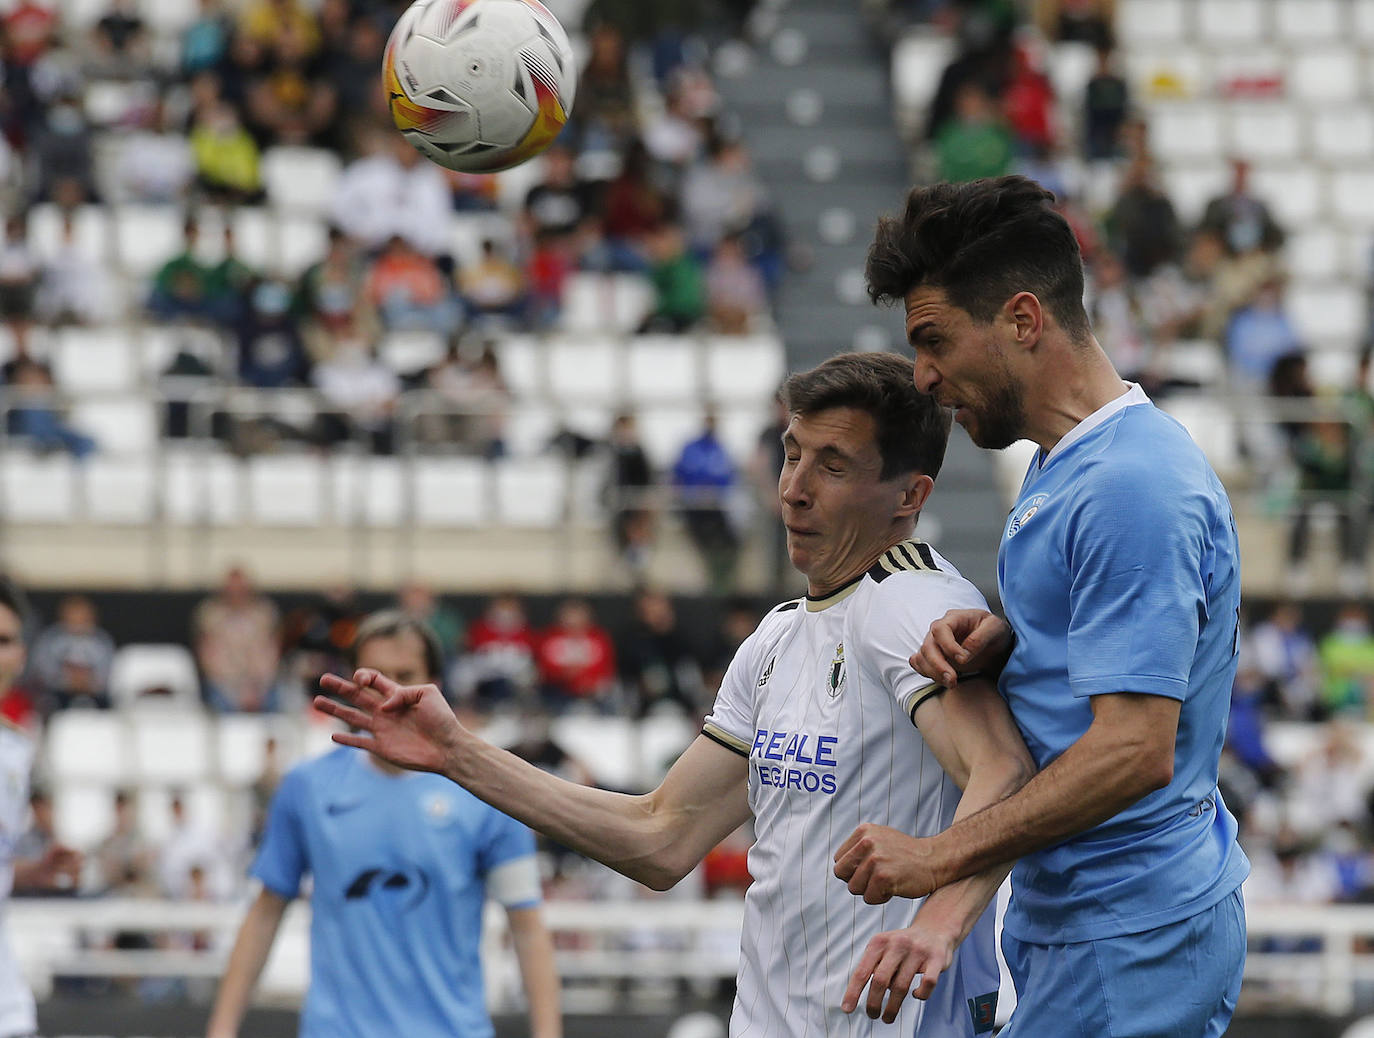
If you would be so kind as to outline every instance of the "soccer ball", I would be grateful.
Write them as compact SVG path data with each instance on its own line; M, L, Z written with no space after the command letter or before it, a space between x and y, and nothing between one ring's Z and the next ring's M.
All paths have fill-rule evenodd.
M394 124L419 152L447 169L486 174L510 168L543 151L561 131L571 111L575 86L574 59L567 35L555 17L537 0L416 0L399 19L386 45L382 75Z

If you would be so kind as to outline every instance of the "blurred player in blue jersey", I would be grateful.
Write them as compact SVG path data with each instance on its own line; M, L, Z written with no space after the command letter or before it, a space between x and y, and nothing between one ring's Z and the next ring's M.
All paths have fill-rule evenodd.
M506 908L528 1000L531 1038L560 1038L562 1031L552 941L540 913L540 888L532 835L523 826L440 777L404 772L364 751L342 747L295 767L284 778L274 798L252 875L262 886L241 927L206 1030L209 1038L237 1036L253 987L268 956L285 909L308 873L311 878L311 981L300 1019L301 1038L368 1038L433 1035L491 1036L495 1032L485 1007L479 948L484 901L491 897ZM441 657L438 641L424 625L395 611L371 615L359 628L353 651L355 661L407 683L437 680Z
M881 221L868 261L869 290L875 301L903 301L916 387L949 408L977 445L999 450L1024 437L1040 445L1004 527L998 558L999 589L1009 624L984 610L954 610L934 625L911 663L930 679L956 686L956 673L1000 673L1000 687L1041 772L1017 793L929 839L916 839L880 826L860 826L836 854L836 874L868 902L920 896L959 878L1017 858L1002 944L1020 999L1003 1038L1211 1037L1224 1033L1241 987L1246 928L1240 889L1249 867L1216 785L1236 660L1240 578L1235 526L1225 490L1188 433L1118 374L1092 334L1083 305L1083 270L1077 242L1047 191L1019 176L912 190L903 216Z

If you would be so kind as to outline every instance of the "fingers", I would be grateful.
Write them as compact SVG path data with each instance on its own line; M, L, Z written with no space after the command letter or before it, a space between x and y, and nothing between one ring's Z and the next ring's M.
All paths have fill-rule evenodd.
M864 836L863 825L855 829L841 845L834 855L834 860L836 864L836 876L841 879L848 879L848 875L843 875L839 872L841 866L849 856L855 845Z
M379 692L370 686L358 684L348 679L332 673L322 675L319 682L321 689L358 706L369 707L385 697Z
M903 960L895 975L889 984L888 999L882 1017L885 1023L891 1023L895 1021L909 990L920 969L920 961L909 954Z
M932 961L928 960L924 965L921 983L912 991L912 997L923 1000L928 999L934 991L938 980L943 970Z
M373 740L368 736L359 735L351 732L336 732L331 734L331 739L338 744L367 750L371 750Z
M396 712L417 705L423 697L426 691L430 686L400 686L379 705L378 710L386 712Z
M883 935L877 935L869 943L858 965L851 976L849 984L842 999L841 1008L846 1013L851 1013L857 1006L859 998L882 954L884 946Z
M373 689L379 694L382 699L388 699L405 687L373 669L367 668L361 668L354 672L353 680L356 685Z
M371 714L323 696L316 696L313 701L313 705L316 710L334 717L342 721L351 727L368 731L372 731L373 725L373 718Z

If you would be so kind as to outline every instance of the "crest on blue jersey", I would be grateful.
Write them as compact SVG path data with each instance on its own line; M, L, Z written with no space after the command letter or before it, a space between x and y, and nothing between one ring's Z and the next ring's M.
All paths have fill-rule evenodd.
M830 698L837 698L841 693L845 684L844 647L842 642L837 644L836 649L829 668L827 679L827 690Z
M1013 517L1008 525L1006 534L1008 538L1015 536L1018 531L1035 516L1048 498L1048 494L1038 494L1029 499Z

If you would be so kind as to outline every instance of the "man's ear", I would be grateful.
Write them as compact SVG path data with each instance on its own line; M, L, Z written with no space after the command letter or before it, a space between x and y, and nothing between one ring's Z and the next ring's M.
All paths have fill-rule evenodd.
M929 476L919 473L911 473L901 485L901 495L895 517L904 518L915 516L922 510L933 489L933 480Z
M1039 341L1043 333L1045 316L1040 300L1033 293L1022 291L1012 296L1004 306L1003 313L1005 322L1011 334L1011 341L1017 347L1023 349L1033 348Z

